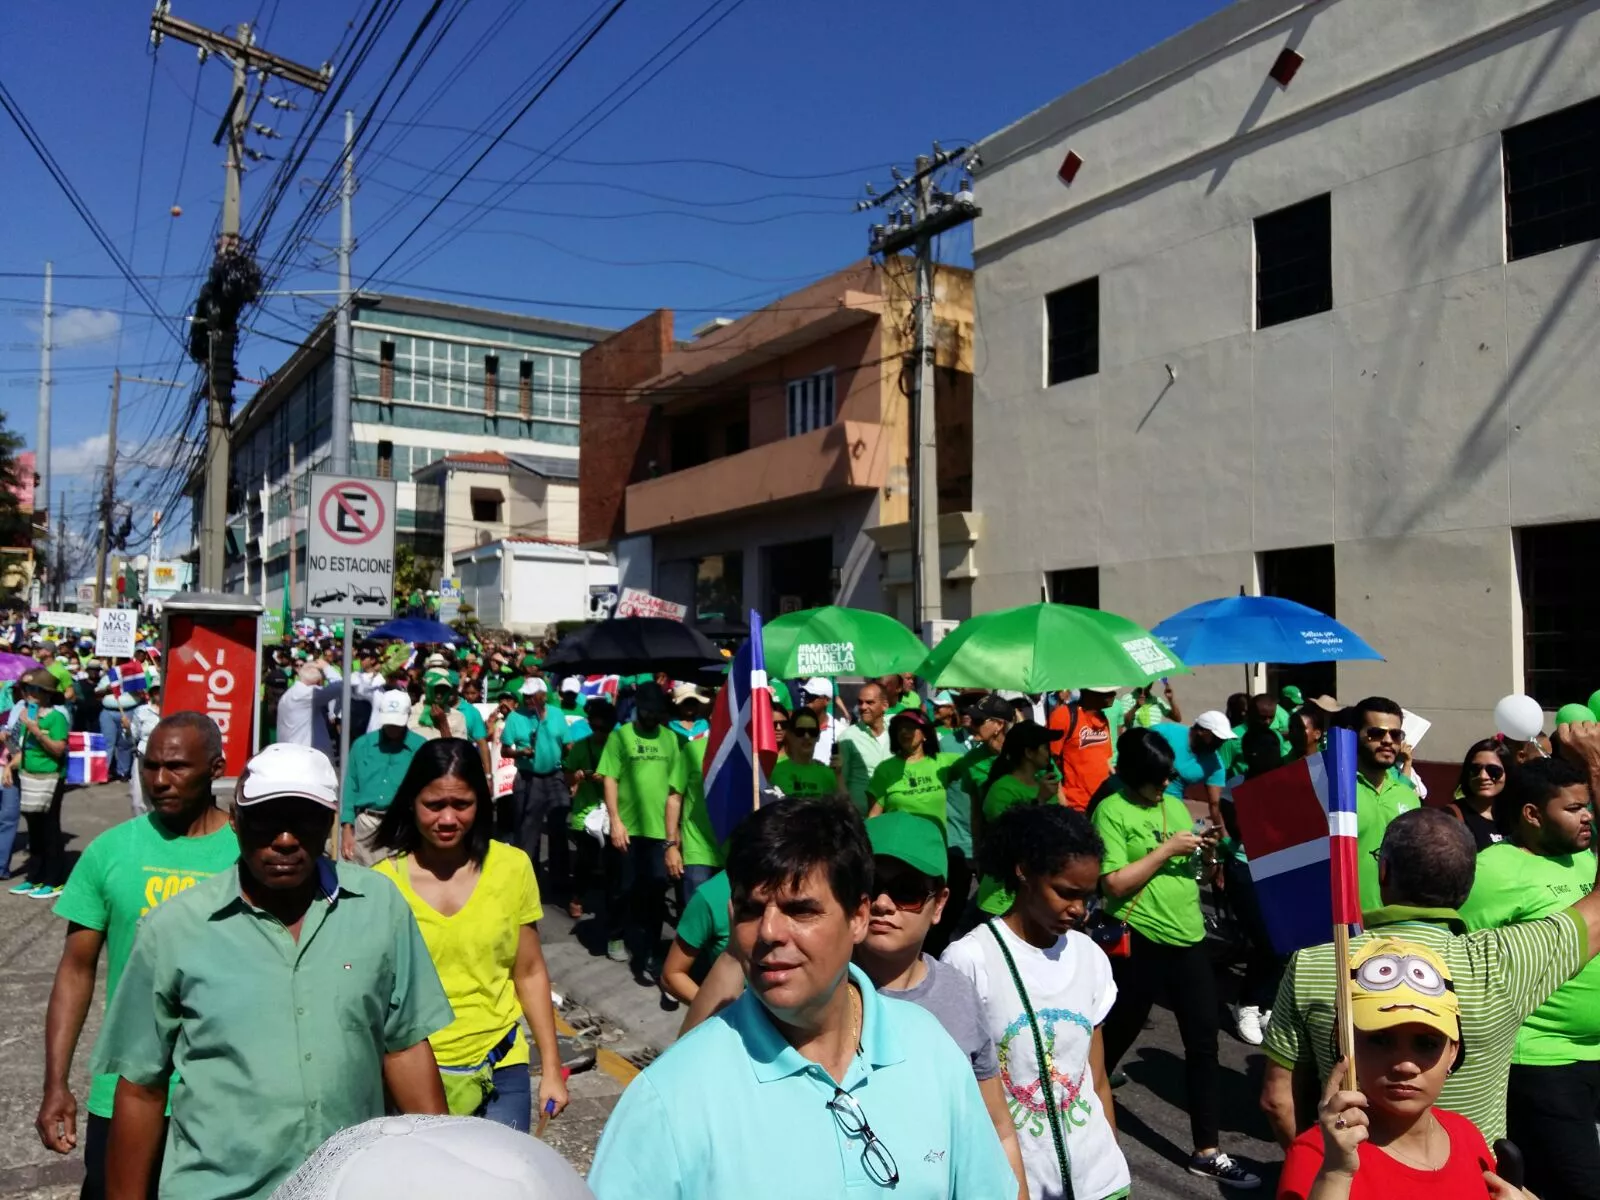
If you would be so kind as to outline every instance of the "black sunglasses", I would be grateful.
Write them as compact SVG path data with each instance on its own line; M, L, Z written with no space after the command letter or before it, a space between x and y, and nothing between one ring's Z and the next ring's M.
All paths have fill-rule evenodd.
M1405 737L1403 729L1392 729L1374 726L1366 728L1363 732L1365 740L1372 743L1379 743L1385 740L1391 740L1397 745L1403 744Z
M1503 779L1506 773L1503 765L1496 763L1471 763L1468 767L1468 774L1483 774L1491 781L1499 781Z
M935 887L930 880L919 872L877 869L873 885L874 895L886 895L898 910L914 913L920 913L934 894Z

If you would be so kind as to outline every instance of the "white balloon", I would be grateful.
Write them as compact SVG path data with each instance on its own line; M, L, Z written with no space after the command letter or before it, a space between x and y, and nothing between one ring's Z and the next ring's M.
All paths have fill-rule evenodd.
M1496 705L1494 711L1494 722L1499 733L1509 740L1521 742L1532 740L1542 732L1544 720L1543 712L1538 702L1526 694L1511 694L1501 699Z

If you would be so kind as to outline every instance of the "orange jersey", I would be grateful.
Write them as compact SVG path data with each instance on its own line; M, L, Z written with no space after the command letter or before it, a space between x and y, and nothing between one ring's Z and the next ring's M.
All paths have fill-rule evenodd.
M1110 727L1104 713L1066 704L1056 708L1049 718L1049 728L1065 735L1056 743L1055 756L1062 779L1062 793L1068 805L1079 811L1086 811L1093 795L1110 775L1113 745Z

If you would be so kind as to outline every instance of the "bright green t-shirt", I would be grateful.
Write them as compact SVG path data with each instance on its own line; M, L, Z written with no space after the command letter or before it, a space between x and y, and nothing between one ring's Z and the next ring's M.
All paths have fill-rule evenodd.
M600 734L592 734L567 745L562 766L569 772L583 771L588 776L578 785L573 797L568 827L575 831L583 831L588 814L603 803L601 785L594 777L602 756L605 740Z
M1377 855L1388 826L1399 814L1418 808L1420 801L1413 787L1396 772L1392 770L1385 773L1381 786L1376 789L1358 771L1356 787L1358 863L1361 908L1364 913L1383 907L1379 884Z
M870 797L881 805L884 811L907 811L930 818L938 824L942 833L947 829L946 786L961 756L947 752L910 761L895 755L880 763L874 771L867 789Z
M704 757L708 743L705 738L682 741L671 776L670 790L682 797L679 821L680 850L685 865L721 867L725 860L725 847L719 844L712 828L704 796Z
M1587 851L1556 857L1537 856L1508 841L1489 846L1477 856L1473 888L1460 913L1471 929L1490 929L1535 920L1570 907L1594 888L1598 863L1594 853ZM1524 1020L1517 1035L1512 1063L1525 1065L1556 1066L1600 1060L1600 958L1595 958Z
M156 816L148 815L119 823L98 836L86 847L53 911L65 921L104 933L106 957L106 1003L108 1008L119 984L141 918L155 907L194 886L197 882L230 868L238 859L238 841L229 825L207 836L193 838L171 834ZM87 1103L90 1114L108 1118L112 1115L117 1075L95 1073Z
M729 910L731 887L725 872L719 872L697 888L684 908L683 914L676 928L676 935L688 945L697 949L702 960L712 963L726 948L731 936Z
M21 767L24 772L36 775L57 775L64 771L65 757L58 759L50 755L32 734L19 725L22 742ZM65 709L51 707L39 710L35 718L41 733L55 741L66 741L70 731L70 722Z
M987 828L1007 810L1018 805L1039 803L1039 783L1026 784L1010 773L993 781L984 797L982 809ZM984 875L980 879L976 900L979 910L995 915L1002 915L1010 909L1015 899L1014 889L995 877Z
M830 766L813 761L804 765L786 758L777 762L771 774L769 782L788 797L801 796L832 796L838 793L837 776Z
M77 681L73 673L59 661L55 661L46 669L57 681L63 696L77 693Z
M1145 937L1167 945L1186 946L1203 941L1205 933L1192 855L1181 855L1168 859L1142 889L1119 901L1107 901L1106 910L1112 917L1119 917ZM1194 827L1183 801L1164 795L1159 805L1138 805L1120 791L1104 800L1095 810L1091 818L1105 845L1101 874L1107 875L1146 856L1174 834Z
M646 734L631 723L617 727L608 741L596 771L597 775L618 780L618 814L630 835L665 840L665 804L675 767L685 742L663 725Z

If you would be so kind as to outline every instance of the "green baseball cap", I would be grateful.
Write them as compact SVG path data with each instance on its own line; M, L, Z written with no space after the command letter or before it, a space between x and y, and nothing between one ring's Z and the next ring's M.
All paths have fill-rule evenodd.
M1303 696L1300 688L1294 685L1288 685L1283 688L1281 692L1282 699L1291 706L1298 707L1304 703Z
M534 666L542 667L543 663L543 659L539 656L534 654L526 654L522 660L521 665L525 667Z
M885 812L866 821L866 828L874 855L896 858L931 878L944 879L948 873L945 840L937 824L930 819L906 811Z

